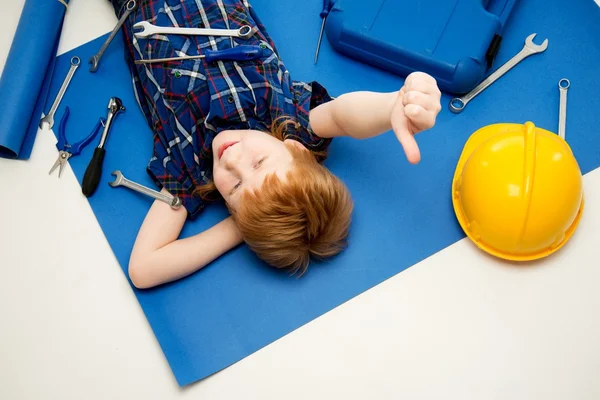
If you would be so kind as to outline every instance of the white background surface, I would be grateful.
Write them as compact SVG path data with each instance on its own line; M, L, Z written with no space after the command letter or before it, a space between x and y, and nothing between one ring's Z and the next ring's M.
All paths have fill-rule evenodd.
M215 376L182 389L178 387L128 283L114 257L69 167L60 180L47 174L57 155L54 136L49 132L39 132L30 161L0 160L0 245L0 399L212 399L363 399L369 396L378 399L600 399L600 190L600 168L584 177L587 205L580 227L568 245L554 257L521 268L486 257L465 239L341 306ZM72 0L59 52L67 51L112 29L116 20L107 2ZM2 5L3 24L0 28L0 69L3 65L25 0L12 0Z

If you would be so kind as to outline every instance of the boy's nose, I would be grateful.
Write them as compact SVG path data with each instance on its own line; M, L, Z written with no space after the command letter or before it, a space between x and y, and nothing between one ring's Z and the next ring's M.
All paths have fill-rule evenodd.
M228 150L230 152L225 159L225 166L228 170L236 172L239 168L242 154L238 151L236 151L237 149L232 148Z

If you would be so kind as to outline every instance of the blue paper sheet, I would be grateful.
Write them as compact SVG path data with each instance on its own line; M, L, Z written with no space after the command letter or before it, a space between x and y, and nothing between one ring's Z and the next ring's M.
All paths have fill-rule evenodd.
M238 361L381 282L463 238L452 209L450 194L452 175L464 143L475 130L492 123L532 121L543 128L556 132L558 120L558 81L565 76L571 80L568 105L567 136L584 174L600 165L600 105L598 73L600 62L600 11L592 0L566 4L558 0L532 0L519 3L510 19L494 69L520 51L527 36L537 31L539 40L550 39L547 52L529 58L473 100L459 116L449 113L447 106L450 96L443 96L443 108L435 128L418 136L423 161L417 166L409 165L392 132L369 141L335 140L326 164L348 184L356 203L349 248L337 258L311 266L301 280L265 266L243 245L199 272L183 280L154 289L135 292L179 385L186 385L210 375ZM100 225L125 274L131 249L151 200L126 189L109 187L110 171L118 169L134 180L151 187L152 183L144 170L151 154L152 136L134 99L130 78L123 57L122 37L117 37L104 57L98 73L78 72L56 116L60 119L66 105L72 109L67 130L72 137L87 134L100 116L105 116L109 97L120 96L128 110L117 118L107 142L104 174L98 191L89 200ZM319 30L321 1L255 0L251 2L272 35L294 79L318 79L334 95L356 90L390 91L400 89L403 79L334 53L324 39L318 64L312 65ZM185 226L183 237L202 231L227 215L223 205L210 206L198 220ZM56 67L65 71L73 54L85 61L98 50L105 36L61 56ZM93 150L91 146L69 161L80 183ZM54 93L62 80L57 77L51 85Z
M52 76L66 7L57 0L26 0L14 38L0 80L0 98L4 99L0 116L0 157L18 159L29 159L38 129L39 122L47 96L49 84Z

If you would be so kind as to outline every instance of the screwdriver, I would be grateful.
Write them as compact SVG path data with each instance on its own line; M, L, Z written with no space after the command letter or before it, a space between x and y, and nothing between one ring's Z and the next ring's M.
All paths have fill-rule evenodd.
M136 60L134 64L145 64L161 62L176 61L191 59L201 59L206 58L207 62L211 62L219 60L237 61L252 60L258 59L266 55L265 51L266 50L259 46L249 45L242 45L222 50L207 50L201 55L186 56L167 58L140 60Z
M331 9L335 2L335 0L324 0L323 3L323 8L320 14L320 16L322 19L322 23L318 41L315 57L314 64L318 63L317 62L319 52L323 34L324 28L326 21L326 19Z
M112 97L109 102L107 107L109 111L99 145L95 149L91 160L86 169L82 182L82 193L87 197L91 197L97 188L101 178L104 159L106 151L104 148L114 118L119 114L126 111L120 98L116 97Z

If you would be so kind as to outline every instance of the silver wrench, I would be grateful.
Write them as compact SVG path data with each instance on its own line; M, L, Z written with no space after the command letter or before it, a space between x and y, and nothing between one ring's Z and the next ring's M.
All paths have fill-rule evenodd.
M564 78L559 81L558 85L560 94L559 115L559 119L558 136L565 140L566 132L566 116L567 96L567 92L570 86L570 80Z
M548 46L548 39L545 39L541 45L536 45L533 40L537 33L533 33L526 38L524 48L484 80L470 92L464 96L459 98L455 98L450 101L449 106L450 110L454 113L459 113L463 110L467 103L502 76L521 61L531 55L545 51Z
M112 175L116 177L114 181L108 183L112 187L124 186L133 190L169 204L172 208L177 209L181 207L182 203L181 198L168 195L164 194L127 179L123 175L120 170L112 171Z
M80 64L80 59L76 56L71 58L70 64L71 66L65 78L53 103L49 112L40 121L39 126L42 130L46 124L48 125L50 130L53 126L54 122L54 115L62 99L75 72Z
M131 0L127 2L125 11L119 20L117 24L109 36L100 49L98 53L90 58L89 63L91 65L90 72L96 72L99 66L100 59L114 38L125 21L131 13L135 9L137 4L135 0Z
M206 36L238 37L243 39L247 39L253 35L253 31L251 26L245 25L237 29L223 29L201 28L162 27L154 25L147 21L141 21L133 25L134 29L142 29L134 33L136 38L146 38L152 35L159 34L191 35Z

